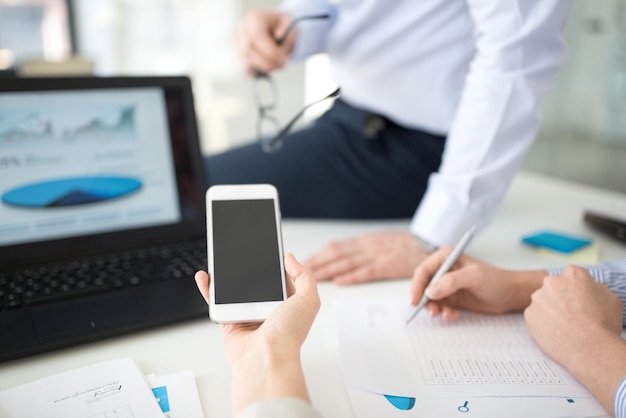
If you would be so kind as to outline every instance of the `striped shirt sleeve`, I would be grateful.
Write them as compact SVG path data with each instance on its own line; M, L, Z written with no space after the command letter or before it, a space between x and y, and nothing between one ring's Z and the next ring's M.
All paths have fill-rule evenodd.
M626 258L616 261L606 262L594 265L584 265L580 266L588 270L595 281L602 283L608 287L612 291L620 297L626 307ZM560 268L551 268L545 271L550 275L560 274L564 270L564 266ZM624 311L623 324L626 324L626 308Z
M615 418L626 418L626 377L624 377L618 387L615 394L614 401L614 414Z

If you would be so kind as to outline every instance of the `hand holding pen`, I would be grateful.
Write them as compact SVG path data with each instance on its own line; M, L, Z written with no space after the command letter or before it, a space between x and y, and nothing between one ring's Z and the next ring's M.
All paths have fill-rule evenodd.
M416 304L424 297L425 291L428 287L427 297L431 303L425 303L431 316L442 316L446 319L457 319L460 309L487 314L498 314L523 311L530 303L532 293L540 287L546 274L544 270L513 270L503 269L463 253L459 254L454 263L441 275L437 274L443 264L455 254L451 247L447 246L438 249L421 262L414 272L411 286L412 304ZM436 282L432 279L438 275Z
M429 286L436 282L452 267L471 240L476 230L476 226L472 225L465 233L449 255L441 265L431 280ZM426 304L430 300L428 294L428 287L426 287L420 300L414 307L411 312L406 321L407 324L413 319Z

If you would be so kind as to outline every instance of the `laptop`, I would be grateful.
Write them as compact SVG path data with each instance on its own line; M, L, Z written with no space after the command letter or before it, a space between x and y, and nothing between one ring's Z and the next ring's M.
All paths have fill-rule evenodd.
M195 270L206 269L206 233L204 195L207 183L204 177L190 80L185 77L87 77L79 78L0 79L0 362L140 330L207 316L207 306L197 290L193 277Z

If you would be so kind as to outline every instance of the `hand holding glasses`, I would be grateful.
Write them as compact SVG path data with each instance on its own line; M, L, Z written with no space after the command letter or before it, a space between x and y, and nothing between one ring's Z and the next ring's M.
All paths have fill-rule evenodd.
M278 101L278 92L274 79L268 74L257 70L254 75L254 97L258 110L257 135L262 147L265 152L270 153L277 151L282 145L285 136L304 113L310 107L325 100L339 96L340 89L337 89L325 97L307 105L299 112L281 130L278 120L270 113L277 107ZM295 18L288 26L283 34L276 41L277 45L282 45L289 34L295 27L298 22L309 20L327 19L331 16L327 14L320 14L318 15L306 15Z

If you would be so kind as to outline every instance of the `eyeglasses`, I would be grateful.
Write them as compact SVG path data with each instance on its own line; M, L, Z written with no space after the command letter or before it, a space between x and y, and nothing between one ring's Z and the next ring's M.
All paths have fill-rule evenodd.
M308 109L312 106L328 99L338 97L340 92L339 88L323 98L308 104L299 112L281 129L278 121L271 113L278 106L278 90L274 79L268 74L258 71L254 75L254 98L258 109L257 132L258 139L264 151L271 154L281 148L286 135L305 112ZM298 17L293 20L286 29L282 36L276 41L278 45L282 44L298 22L308 20L327 19L331 16L327 14L322 14L318 15L307 15Z

